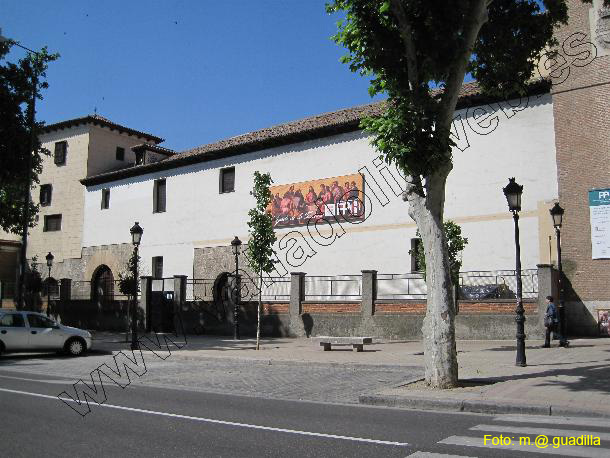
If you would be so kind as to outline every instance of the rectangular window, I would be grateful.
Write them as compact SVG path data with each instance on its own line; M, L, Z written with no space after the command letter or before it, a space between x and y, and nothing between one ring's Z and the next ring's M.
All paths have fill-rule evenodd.
M27 317L30 328L52 328L55 324L53 321L46 317L38 315L32 314L28 314Z
M9 313L4 315L0 319L0 327L25 327L25 323L23 317L21 313Z
M45 184L40 186L40 205L43 206L48 206L51 204L52 196L52 185L50 184Z
M109 208L110 198L110 189L102 189L101 209L107 209Z
M44 215L44 225L43 230L44 232L57 231L61 230L62 217L61 213L56 215Z
M419 272L423 269L418 260L417 254L420 248L422 241L420 238L411 238L411 248L409 252L411 257L411 272Z
M137 151L135 152L136 158L136 165L143 165L145 156L144 151Z
M158 279L163 278L163 258L162 256L152 257L152 270L153 278L157 278Z
M234 166L229 168L221 169L220 172L220 193L226 193L234 191L235 177L235 170Z
M125 160L125 148L121 147L117 147L116 150L116 160L123 161Z
M65 165L66 161L67 149L67 141L61 141L55 143L54 156L54 163L57 165Z
M153 200L153 212L155 213L166 212L166 179L160 179L154 181Z

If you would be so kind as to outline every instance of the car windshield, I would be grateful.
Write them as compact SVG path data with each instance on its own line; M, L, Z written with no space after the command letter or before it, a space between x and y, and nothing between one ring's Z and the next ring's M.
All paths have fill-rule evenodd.
M56 326L56 323L52 320L43 316L35 314L28 314L27 316L30 327L39 328L50 328Z

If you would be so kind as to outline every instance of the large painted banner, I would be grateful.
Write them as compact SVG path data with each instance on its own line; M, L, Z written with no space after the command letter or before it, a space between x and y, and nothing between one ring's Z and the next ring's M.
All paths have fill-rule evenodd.
M273 197L269 210L273 218L273 226L276 228L307 225L323 218L330 222L339 221L360 221L365 218L363 189L364 185L364 175L356 174L312 180L304 182L274 186L270 187Z
M592 259L610 259L610 189L598 189L589 191L590 218L591 228Z

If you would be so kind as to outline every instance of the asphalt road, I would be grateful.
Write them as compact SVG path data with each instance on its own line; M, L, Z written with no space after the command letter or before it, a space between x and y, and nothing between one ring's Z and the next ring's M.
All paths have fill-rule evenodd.
M0 428L2 440L0 455L13 457L48 456L118 456L145 457L170 456L242 457L327 456L424 457L443 456L498 457L546 456L550 453L568 456L610 457L610 420L566 420L542 417L522 418L466 414L422 412L343 404L272 399L195 391L183 386L174 388L154 387L134 383L123 388L111 383L104 383L105 401L101 406L91 402L91 412L82 416L56 397L62 390L74 395L71 385L75 380L72 376L58 377L12 370L0 366ZM595 434L604 440L600 446L537 449L532 443L541 430L556 434ZM514 437L511 446L495 446L481 443L485 434ZM519 436L531 437L532 446L518 446Z

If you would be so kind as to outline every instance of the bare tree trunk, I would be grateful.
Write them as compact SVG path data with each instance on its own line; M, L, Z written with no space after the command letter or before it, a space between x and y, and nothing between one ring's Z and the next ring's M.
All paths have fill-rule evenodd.
M425 380L428 385L437 388L449 388L457 386L458 374L457 355L455 341L455 314L454 291L451 279L449 258L447 252L443 221L444 198L446 178L452 167L448 166L432 176L426 178L426 196L418 182L412 182L403 198L409 202L409 214L416 223L421 235L425 253L426 263L427 309L422 328L424 347Z
M427 309L422 328L424 344L425 378L427 384L439 388L448 388L457 386L458 376L457 354L455 343L455 310L453 294L454 289L451 282L449 261L444 246L446 242L443 227L443 221L428 214L420 218L419 226L425 251L426 261Z
M261 319L262 299L262 283L263 285L262 278L262 272L261 270L259 277L259 292L257 312L257 327L256 346L256 350L259 350L260 346L260 323Z

